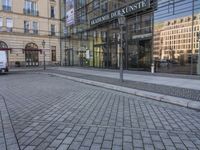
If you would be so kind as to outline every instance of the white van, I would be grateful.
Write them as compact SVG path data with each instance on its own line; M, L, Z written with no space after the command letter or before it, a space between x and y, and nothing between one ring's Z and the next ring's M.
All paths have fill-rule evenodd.
M5 51L0 51L0 73L8 72L8 61L7 52Z

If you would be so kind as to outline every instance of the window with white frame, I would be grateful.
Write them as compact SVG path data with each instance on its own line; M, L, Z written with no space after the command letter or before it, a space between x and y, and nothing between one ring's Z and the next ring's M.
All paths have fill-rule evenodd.
M12 0L2 0L2 7L4 11L11 11L12 4Z
M37 10L37 7L36 2L28 0L25 0L25 7L24 8L28 10Z
M34 34L38 34L38 22L33 21L32 27L33 33Z
M52 61L56 61L56 46L51 46L51 54L52 58L51 56L52 60Z
M30 22L28 21L24 21L24 33L29 33L30 31Z
M50 14L51 16L49 17L54 18L55 18L55 6L52 6L51 4L50 9Z
M55 25L53 24L51 24L51 36L55 36Z
M7 32L12 32L13 25L13 21L12 18L6 18L6 22Z
M24 13L28 15L38 16L37 5L38 4L34 1L29 0L25 0L24 7Z

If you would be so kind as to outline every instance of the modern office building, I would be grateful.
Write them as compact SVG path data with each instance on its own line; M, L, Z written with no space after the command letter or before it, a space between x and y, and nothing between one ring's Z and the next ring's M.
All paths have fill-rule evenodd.
M0 0L0 50L7 50L8 52L9 63L10 67L15 66L39 66L43 64L44 60L44 55L45 57L46 64L56 64L60 63L60 5L59 1L55 0Z
M119 68L120 37L120 29L118 23L118 15L123 14L126 18L123 30L123 63L125 69L134 70L150 70L152 64L156 66L156 71L173 73L196 74L197 67L200 63L197 61L199 45L197 39L197 32L199 32L200 20L199 16L200 4L200 0L100 0L76 0L78 1L65 0L63 3L63 9L64 15L62 16L63 20L63 40L62 45L63 49L62 62L66 65L75 65L88 66L102 68Z
M126 17L126 21L124 25L123 42L123 51L124 68L129 69L135 69L148 70L151 64L152 54L151 56L152 42L152 26L153 22L152 18L153 14L153 1L146 1L142 0L138 1L132 0L127 1L123 0L107 0L101 1L97 0L89 1L83 0L73 4L75 16L74 21L70 21L71 16L68 15L65 23L66 27L66 45L65 59L68 65L74 64L75 65L86 65L94 67L103 68L119 68L119 56L120 38L119 33L120 31L117 18L120 13L123 13ZM67 5L72 1L66 0L66 6L70 6ZM73 61L68 61L72 58L73 56ZM65 9L68 11L69 9Z

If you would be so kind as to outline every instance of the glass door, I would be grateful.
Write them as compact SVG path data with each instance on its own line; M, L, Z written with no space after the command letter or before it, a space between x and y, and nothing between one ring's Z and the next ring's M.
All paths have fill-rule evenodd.
M39 55L38 52L39 51L26 51L25 54L26 66L38 66L39 64L39 56L37 55Z
M103 68L104 68L105 64L104 59L104 55L102 45L100 46L94 46L94 67Z

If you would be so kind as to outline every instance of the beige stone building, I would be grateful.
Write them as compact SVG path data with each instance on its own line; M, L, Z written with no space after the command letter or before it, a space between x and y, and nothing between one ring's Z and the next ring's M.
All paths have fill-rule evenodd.
M58 0L0 0L0 50L8 50L9 66L39 66L43 64L44 60L44 55L45 57L46 64L53 65L60 63L60 16L60 5Z

